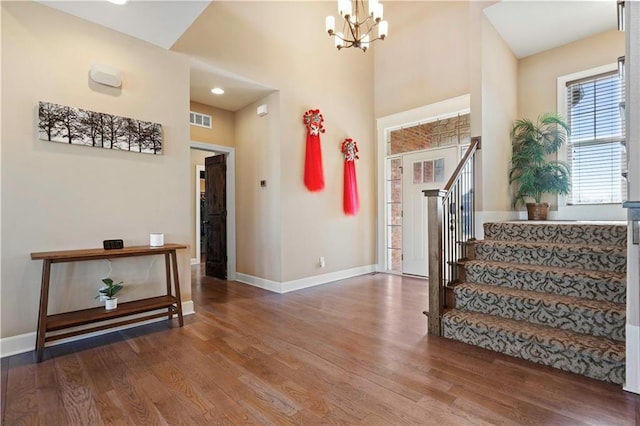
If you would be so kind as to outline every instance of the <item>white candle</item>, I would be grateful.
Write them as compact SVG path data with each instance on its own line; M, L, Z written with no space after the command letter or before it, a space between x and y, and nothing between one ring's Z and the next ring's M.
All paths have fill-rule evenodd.
M332 33L335 29L335 18L332 16L328 16L326 17L325 26L326 30L328 33Z

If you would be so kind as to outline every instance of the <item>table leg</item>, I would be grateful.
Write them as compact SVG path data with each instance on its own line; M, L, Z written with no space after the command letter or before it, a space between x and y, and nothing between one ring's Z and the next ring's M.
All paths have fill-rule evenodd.
M180 328L183 326L183 315L182 310L180 289L179 282L179 274L177 264L177 255L174 249L171 253L173 272L174 283L175 291L176 295L175 295L177 302L177 309Z
M166 277L167 295L172 295L171 284L171 272L170 257L169 253L165 253L164 257L165 259L165 271ZM168 318L170 321L173 317L173 312L170 307L168 310Z
M39 307L38 324L36 342L37 362L41 362L43 358L44 347L46 335L46 324L47 318L48 300L50 277L51 261L46 259L43 262L43 266L41 286L40 305Z

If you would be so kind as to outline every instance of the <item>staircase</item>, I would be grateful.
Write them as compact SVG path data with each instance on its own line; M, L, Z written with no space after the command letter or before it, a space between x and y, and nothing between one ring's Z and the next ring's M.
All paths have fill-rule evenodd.
M455 308L444 312L442 319L442 330L445 337L593 378L623 385L625 375L626 245L627 225L561 222L503 222L484 224L485 240L470 242L468 259L460 263L459 282L451 289Z

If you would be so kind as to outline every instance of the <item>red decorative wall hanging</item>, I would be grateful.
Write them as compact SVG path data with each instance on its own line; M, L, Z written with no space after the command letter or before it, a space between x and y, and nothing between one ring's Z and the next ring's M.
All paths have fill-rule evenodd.
M308 111L304 114L303 119L307 129L306 142L306 147L304 171L304 183L309 191L321 191L324 187L324 180L322 164L322 158L320 138L320 133L324 133L323 122L324 120L322 115L318 109L314 110L313 109Z
M356 215L359 209L359 201L355 165L355 160L359 159L358 152L357 143L350 138L347 138L343 141L341 149L344 156L344 182L343 205L344 213L347 215Z

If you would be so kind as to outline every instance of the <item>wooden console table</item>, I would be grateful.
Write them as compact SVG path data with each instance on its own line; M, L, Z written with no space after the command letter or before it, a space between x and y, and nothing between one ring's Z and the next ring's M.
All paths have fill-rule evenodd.
M166 244L160 247L142 246L135 246L112 250L96 249L73 250L31 253L31 260L43 260L43 265L36 345L37 361L41 363L44 350L45 342L61 339L91 332L165 316L170 320L177 314L180 327L184 326L183 321L176 250L187 249L187 245L173 244ZM118 304L117 309L107 310L103 307L98 307L51 315L47 314L49 294L51 264L82 261L156 255L164 255L166 275L166 295L136 300ZM166 312L154 313L134 318L48 336L46 333L152 311L167 308ZM175 296L171 288L172 272L175 291Z

